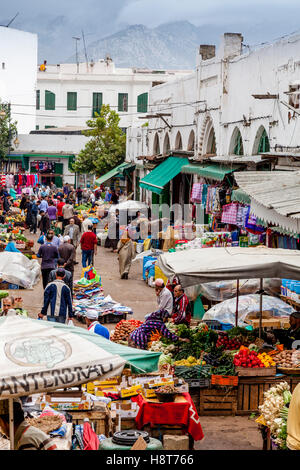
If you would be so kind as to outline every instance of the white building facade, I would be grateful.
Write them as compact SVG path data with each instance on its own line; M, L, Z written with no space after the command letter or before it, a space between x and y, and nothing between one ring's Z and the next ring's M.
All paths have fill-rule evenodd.
M96 62L73 64L47 65L45 71L38 71L36 108L37 116L37 129L43 129L51 127L81 126L86 128L86 121L95 116L95 112L99 112L102 104L107 104L120 115L120 127L125 129L131 126L135 127L141 124L139 117L145 115L148 110L148 92L157 85L190 73L189 71L155 71L130 68L117 68L111 59L107 59Z
M180 151L190 158L200 162L214 155L226 158L234 155L248 157L267 152L299 152L300 144L300 35L291 36L269 45L262 46L254 50L244 48L242 34L227 34L223 35L220 47L216 53L215 46L200 46L196 69L194 73L171 82L154 88L149 92L149 114L161 116L149 119L146 133L141 129L127 129L127 153L126 160L135 162L139 171L144 175L144 170L139 170L142 156L165 155ZM138 137L144 146L136 144Z
M11 103L11 117L12 121L17 121L17 128L19 134L28 133L36 127L36 90L37 68L37 35L7 27L0 27L0 98L2 102Z

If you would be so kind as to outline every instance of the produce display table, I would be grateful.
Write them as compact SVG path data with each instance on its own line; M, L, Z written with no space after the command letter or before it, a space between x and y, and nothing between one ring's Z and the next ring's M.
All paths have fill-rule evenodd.
M189 393L184 393L176 397L174 402L168 403L161 403L156 399L146 399L140 395L131 398L131 400L137 402L139 407L139 411L135 419L138 430L149 424L152 427L156 427L159 425L181 426L195 441L202 440L204 437L199 417L193 402Z

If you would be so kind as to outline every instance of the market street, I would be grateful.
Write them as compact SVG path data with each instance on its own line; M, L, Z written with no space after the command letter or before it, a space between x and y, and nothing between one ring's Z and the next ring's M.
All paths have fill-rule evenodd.
M141 267L139 263L133 263L131 268L130 275L128 280L121 280L120 277L117 259L117 255L109 250L102 247L98 247L98 253L95 259L95 266L97 271L101 276L105 294L109 294L117 301L132 308L134 312L133 317L140 320L144 320L145 315L155 310L157 306L154 289L150 288L142 279L141 272ZM201 416L201 424L204 430L205 438L203 441L195 443L195 449L200 450L262 450L262 440L255 421L245 417L239 416L233 417ZM12 295L17 295L21 293L24 303L24 308L28 311L30 318L36 318L42 305L43 293L42 280L31 290L11 290ZM79 279L82 267L80 262L75 267L75 274L74 279ZM39 238L31 234L26 230L25 235L36 240ZM85 328L84 324L74 319L74 323L80 327ZM81 252L79 248L77 251L77 260L81 261ZM108 324L107 327L111 332L114 328L114 324ZM34 251L37 251L40 245L35 243Z

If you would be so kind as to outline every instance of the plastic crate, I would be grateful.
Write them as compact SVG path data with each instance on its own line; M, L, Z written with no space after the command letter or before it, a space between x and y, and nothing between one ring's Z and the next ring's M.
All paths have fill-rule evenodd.
M220 322L216 320L203 320L203 321L210 329L215 330L222 330L222 326Z
M238 384L238 380L239 380L238 376L228 376L216 375L212 375L211 378L211 385L233 386L237 386Z
M231 330L234 326L232 324L220 322L221 327L222 331L226 331Z
M198 379L185 379L185 381L189 386L189 388L205 388L210 386L210 379L208 378L200 378Z
M122 320L126 320L127 316L126 312L122 314L116 314L118 315L113 314L109 314L105 315L99 317L99 321L101 324L118 323Z

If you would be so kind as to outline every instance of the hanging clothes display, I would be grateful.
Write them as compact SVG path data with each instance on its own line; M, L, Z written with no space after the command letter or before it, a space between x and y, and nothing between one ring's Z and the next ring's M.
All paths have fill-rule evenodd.
M226 224L235 225L236 225L237 221L237 218L238 204L234 203L230 203L232 204L223 205L222 209L222 213L221 222Z

